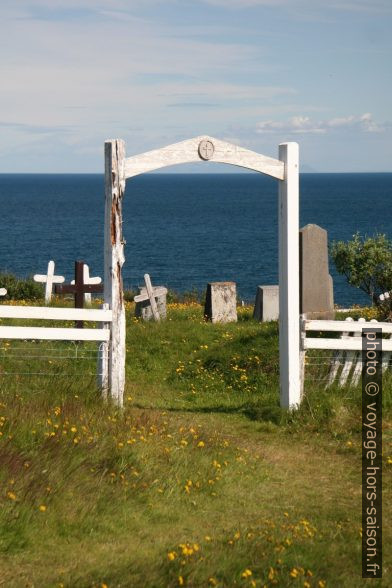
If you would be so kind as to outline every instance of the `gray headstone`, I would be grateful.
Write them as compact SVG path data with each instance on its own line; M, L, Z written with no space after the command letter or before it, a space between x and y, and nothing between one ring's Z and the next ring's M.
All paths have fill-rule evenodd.
M135 308L135 317L141 317L145 321L153 320L154 319L150 302L148 298L147 299L136 303ZM161 319L165 319L167 311L166 304L166 294L159 296L155 297L157 304L158 311ZM145 287L139 288L139 294L147 294L147 291Z
M274 321L279 319L279 286L273 285L266 286L262 285L257 287L256 297L254 309L253 318L261 322Z
M327 231L314 224L308 224L300 230L300 310L301 314L306 314L308 318L315 319L334 319L333 281L329 273L328 244L328 238Z
M207 284L207 287L204 314L206 319L210 320L214 323L220 323L237 322L236 294L236 283L232 282L215 282Z

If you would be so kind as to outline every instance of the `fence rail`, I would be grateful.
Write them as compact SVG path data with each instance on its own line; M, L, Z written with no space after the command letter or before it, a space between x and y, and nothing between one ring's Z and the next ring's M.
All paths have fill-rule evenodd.
M0 318L31 319L53 320L86 321L112 322L112 311L103 309L87 309L47 307L0 305Z
M102 342L109 341L110 335L109 329L89 329L67 328L54 328L36 327L0 326L0 339L36 340L52 340L75 341L95 341Z
M98 382L104 395L107 394L109 383L109 344L113 321L113 315L107 304L101 309L50 308L46 307L20 306L0 305L0 319L38 320L75 321L98 322L99 326L95 328L51 327L35 326L0 326L0 339L25 340L80 341L91 341L99 343L97 372Z
M343 321L315 320L301 319L301 333L304 368L307 362L306 357L306 350L331 350L335 351L326 380L326 387L330 386L337 380L340 386L347 384L357 385L360 379L362 370L362 340L361 333L364 328L381 328L383 333L388 337L383 339L382 346L383 350L382 371L384 372L388 369L392 353L392 324L375 320L367 321L361 317L357 322L350 317ZM341 333L340 338L322 337L307 337L308 333Z

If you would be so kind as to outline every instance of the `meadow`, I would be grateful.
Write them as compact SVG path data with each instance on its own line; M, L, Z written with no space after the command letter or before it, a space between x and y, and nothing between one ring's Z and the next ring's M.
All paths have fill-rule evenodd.
M196 302L169 304L167 320L158 324L141 322L133 317L133 305L127 302L127 378L124 410L102 400L95 384L95 348L88 344L73 346L1 341L0 346L0 587L76 587L83 588L207 586L336 588L365 586L361 576L361 388L326 388L311 368L304 401L299 411L289 413L279 408L278 324L253 322L250 307L239 308L238 324L213 325L204 321L202 307ZM388 586L391 569L392 378L384 377L383 528L384 581L373 580L373 586Z

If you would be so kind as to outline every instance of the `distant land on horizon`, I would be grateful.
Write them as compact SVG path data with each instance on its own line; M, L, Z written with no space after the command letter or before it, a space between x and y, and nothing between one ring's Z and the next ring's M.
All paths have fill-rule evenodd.
M146 175L175 175L179 174L214 175L249 174L259 174L261 172L226 164L211 164L207 170L197 169L196 166L207 166L210 164L198 163L196 164L182 164L178 166L173 166L166 168L161 168L157 170L143 173ZM26 171L14 172L0 171L0 175L16 176L19 175L72 175L76 176L93 175L104 175L104 170L102 165L102 171L88 171L84 172L76 171L47 171L43 172L37 171ZM318 174L323 175L332 174L336 175L353 174L391 174L392 170L368 171L322 171L314 169L310 166L305 165L300 168L300 175L307 174ZM178 167L178 169L173 168Z

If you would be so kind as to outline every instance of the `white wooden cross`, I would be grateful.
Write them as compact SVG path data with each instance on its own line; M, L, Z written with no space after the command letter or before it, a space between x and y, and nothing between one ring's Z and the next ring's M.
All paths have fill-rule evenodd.
M149 274L145 274L144 279L146 287L146 291L134 297L135 303L144 301L149 299L153 315L155 321L160 322L160 316L157 305L156 301L156 297L158 297L167 294L167 289L164 287L153 287L151 281Z
M91 285L93 285L100 284L102 281L101 277L90 277L89 272L89 266L86 264L84 264L83 269L83 280L84 284ZM86 304L91 304L91 293L85 293L84 295L84 299ZM75 279L70 282L72 286L73 285L75 284Z
M0 288L0 296L5 296L7 294L7 290L4 288Z
M37 274L33 276L34 281L46 284L45 289L45 302L46 304L50 303L52 295L53 284L59 283L63 283L66 277L58 275L54 275L55 263L53 260L50 260L48 264L47 274L45 275Z

